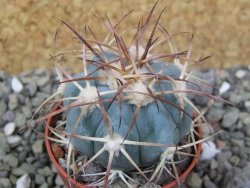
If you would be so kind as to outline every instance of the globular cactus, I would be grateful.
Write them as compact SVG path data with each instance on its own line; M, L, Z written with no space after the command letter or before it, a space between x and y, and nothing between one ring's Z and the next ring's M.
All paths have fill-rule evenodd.
M85 81L79 82L81 90L73 83L68 83L65 89L64 96L65 99L73 97L77 97L82 103L86 105L70 108L67 113L66 131L75 134L85 136L101 138L108 138L106 143L89 141L73 138L71 141L75 149L85 154L91 158L104 147L106 151L101 154L96 160L105 168L107 165L109 153L114 151L115 155L112 161L112 168L127 171L133 170L135 168L121 152L121 147L125 150L133 160L139 167L147 167L156 163L162 153L166 151L167 147L154 147L134 145L122 145L124 139L139 142L159 143L175 147L190 129L192 118L192 107L179 96L172 93L176 89L184 89L186 88L176 88L174 80L180 77L181 71L179 67L175 64L152 60L145 65L134 69L124 71L124 73L119 76L125 80L119 81L111 75L102 70L96 72L95 77L107 76L103 81L91 81L88 88ZM119 59L119 55L105 50L103 56L109 62L115 59ZM118 60L110 64L122 71ZM86 104L97 101L102 101L103 108L98 104ZM71 105L74 101L64 101L64 106ZM82 73L75 77L78 78L85 77ZM124 62L125 67L129 67L130 63ZM92 61L99 61L94 56ZM101 108L105 109L106 113L104 115ZM158 74L159 78L155 78ZM182 83L182 87L186 85ZM133 57L129 56L134 61ZM92 71L89 68L88 72Z
M88 28L94 39L90 40L86 39L87 29L85 28L84 37L66 23L62 21L77 37L81 41L82 51L80 57L83 67L83 71L71 77L61 66L61 62L54 62L61 84L56 93L44 102L41 107L57 95L62 94L64 98L55 101L63 101L63 108L42 118L46 118L64 111L66 115L66 130L61 132L67 138L54 134L63 140L63 142L51 137L51 140L69 145L68 162L69 164L72 148L90 158L81 168L84 168L93 161L98 163L106 169L104 185L107 185L109 175L112 170L118 170L121 178L122 172L127 173L136 169L147 181L152 181L164 166L166 160L170 160L174 166L174 153L193 144L178 149L179 142L192 130L192 115L194 110L205 120L203 116L187 97L188 93L206 96L214 99L218 98L199 91L190 90L185 86L196 83L188 80L192 75L187 72L187 68L192 61L190 58L192 43L186 51L178 53L171 36L159 22L162 12L155 23L149 38L143 43L145 31L149 24L156 3L144 22L140 20L131 44L127 46L121 36L117 31L117 26L128 14L121 18L114 26L108 18L104 24L110 32L104 42L98 41L96 36L90 28ZM151 53L152 49L166 41L170 44L171 53L159 54ZM142 169L152 166L155 170L151 177L146 176ZM163 39L153 38L158 28L163 34ZM178 175L176 168L173 168L177 179ZM200 62L208 57L199 58ZM52 56L52 59L64 54ZM123 176L123 181L129 185ZM190 137L194 139L193 132ZM192 79L200 80L192 77Z

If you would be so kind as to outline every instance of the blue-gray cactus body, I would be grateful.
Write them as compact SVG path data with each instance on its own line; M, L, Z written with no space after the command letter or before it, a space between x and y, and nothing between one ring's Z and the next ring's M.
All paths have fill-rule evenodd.
M176 146L189 130L191 125L192 107L184 102L185 114L175 107L164 102L156 99L157 105L154 101L144 106L142 106L138 115L135 123L126 140L155 143L167 144L170 146ZM73 107L68 110L67 117L66 131L80 135L95 137L104 137L108 135L104 121L103 121L100 109L97 107L85 114L80 120L78 126L76 123L82 111L80 107ZM122 114L120 114L119 105L117 101L113 102L113 103L108 110L109 103L103 103L111 120L114 132L123 138L127 133L133 117L136 107L136 106L123 99L122 104ZM149 166L155 163L163 152L168 148L164 147L161 147L129 145L122 146L138 166L143 167ZM103 143L83 140L75 138L71 138L71 141L75 148L89 157L91 157L103 147ZM180 74L180 70L174 63L165 64L158 62L151 61L150 64L157 74L160 70L164 70L161 74L174 78L178 78ZM119 155L114 157L112 164L112 169L120 169L126 171L134 170L134 167L120 151ZM173 90L173 84L168 80L159 80L158 84L154 84L154 91L169 91ZM67 83L64 95L65 98L70 97L74 97L79 95L79 89L72 83ZM174 104L180 108L182 108L178 97L174 94L159 95L164 99ZM97 158L98 162L103 166L106 167L108 159L108 151L106 151ZM96 84L99 92L111 90L107 85L97 81ZM117 57L112 54L106 54L107 59L113 59ZM85 89L85 81L79 81L78 83ZM65 101L64 105L70 104L73 100L69 101ZM108 95L104 98L111 98L115 95ZM74 77L81 77L84 75L80 74ZM90 83L95 86L94 82ZM121 124L119 123L121 117ZM93 65L91 69L93 70Z

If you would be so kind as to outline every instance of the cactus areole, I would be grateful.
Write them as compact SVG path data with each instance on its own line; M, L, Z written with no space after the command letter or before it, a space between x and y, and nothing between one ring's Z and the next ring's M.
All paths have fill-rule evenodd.
M90 158L97 158L94 160L106 168L112 153L111 168L126 171L134 170L137 166L140 168L150 166L157 163L163 153L167 151L169 147L173 148L180 142L190 129L192 120L191 118L193 109L186 101L184 92L174 92L176 91L185 91L185 81L180 79L182 71L181 65L177 63L171 63L158 60L154 60L144 61L140 58L143 54L143 47L136 51L136 47L132 46L127 50L128 57L123 59L117 52L107 49L95 55L89 56L90 60L85 62L85 72L73 76L70 82L65 83L64 98L64 106L76 105L67 109L66 116L66 132L77 135L98 138L102 138L102 141L97 141L72 137L70 140L76 150L86 155ZM112 62L107 66L103 66L108 62ZM105 63L100 61L105 59ZM125 144L130 142L135 144ZM89 76L89 79L83 79ZM143 143L150 143L149 145Z

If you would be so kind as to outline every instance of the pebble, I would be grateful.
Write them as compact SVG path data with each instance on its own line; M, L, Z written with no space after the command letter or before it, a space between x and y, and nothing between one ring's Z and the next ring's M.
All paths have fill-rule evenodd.
M236 126L236 129L242 131L241 129L243 128L243 124L241 120L239 121L238 122Z
M233 131L235 132L231 132L231 134L230 134L233 138L243 140L245 136L243 132L241 131Z
M0 94L0 98L4 99L7 98L8 98L8 96L11 92L11 87L10 89L9 84L0 82L0 92L1 90Z
M13 110L17 108L19 104L17 95L13 94L9 95L8 109L9 108L11 110Z
M200 158L202 160L211 160L213 158L215 158L213 157L221 151L217 149L215 143L211 141L206 141L208 142L203 142L202 145L202 152Z
M244 105L248 112L250 112L250 101L246 101L245 100Z
M36 84L32 82L33 83L29 83L29 84L25 86L28 91L29 96L32 97L36 94L37 90L37 85Z
M231 86L230 83L229 83L225 81L224 81L219 89L219 91L220 95L224 94L226 92L230 89Z
M43 184L38 188L49 188L49 186L47 182L43 182Z
M250 147L246 147L245 150L245 151L249 156L250 154Z
M6 138L4 134L0 132L0 144L1 142L0 147L0 159L1 159L5 156L7 148L6 143L6 141L7 143Z
M54 175L53 174L52 170L47 166L41 169L38 169L38 174L42 175L40 176L46 176L44 177L50 176Z
M235 76L239 79L241 79L246 75L246 71L244 70L239 69L239 70L236 71Z
M229 110L224 114L222 121L222 127L225 128L229 128L233 125L235 124L239 117L239 110L235 108L233 108Z
M25 172L29 174L33 174L36 173L36 169L35 166L31 165L33 164L26 163L22 163L20 166L20 168L24 170Z
M220 164L226 161L232 156L232 152L230 151L223 151L225 152L221 152L216 155L216 158L218 162L218 164Z
M245 131L246 135L250 137L250 116L249 116L245 118L244 117L243 122L244 125L243 130Z
M26 171L21 168L15 168L12 170L12 174L14 174L14 175L19 177L20 176L24 175L26 172Z
M11 184L15 184L17 180L17 177L12 174L10 174L9 178L11 182Z
M240 158L239 157L234 155L235 156L230 157L229 161L233 166L237 166L239 164L240 160Z
M4 132L5 136L9 136L13 134L15 130L15 126L16 127L14 122L11 122L7 123L4 127Z
M217 107L214 107L210 108L206 117L207 119L207 121L212 122L210 123L219 122L221 120L225 112L224 110Z
M0 178L0 187L3 188L12 188L12 186L10 180L7 178Z
M16 168L18 165L18 159L14 156L10 154L8 155L7 155L3 158L3 162L9 166L13 168Z
M8 177L9 174L8 171L2 171L4 170L0 171L0 178L4 178Z
M0 116L1 118L7 109L7 106L5 102L3 102L5 101L1 99L0 102Z
M49 176L47 179L47 182L49 185L53 185L54 184L54 180L53 176ZM52 186L50 186L50 187L51 187Z
M10 171L10 167L6 164L1 161L3 160L0 160L0 171Z
M230 170L232 167L231 163L228 162L230 161L224 161L224 167L226 170Z
M13 135L7 137L7 143L8 143L11 148L12 146L12 148L17 146L21 144L22 138L19 136L15 135L11 136Z
M42 183L45 182L45 177L38 174L36 174L35 177L35 183L39 185L40 185L44 184Z
M57 175L55 181L56 185L63 186L64 184L64 183L59 175Z
M37 154L41 154L43 151L44 143L43 145L44 141L45 140L36 140L34 144L32 145L32 149L33 153Z
M63 169L67 169L67 163L65 159L64 158L60 158L59 157L58 162Z
M229 101L234 105L238 105L243 99L243 97L240 93L236 92L231 92L229 95Z
M198 175L197 173L191 172L187 178L187 183L190 187L195 188L201 188L202 184L202 180Z
M218 167L218 163L214 158L212 161L211 159L210 165L210 169L216 169Z
M217 170L215 169L211 169L208 174L211 180L212 179L213 180L217 175Z
M37 86L42 87L46 85L48 83L50 79L50 76L47 72L44 76L40 77L37 78L36 81Z
M245 144L246 147L250 147L250 142L248 141L246 141Z
M13 77L11 81L11 87L14 92L18 93L22 91L23 89L23 85L20 80L16 77Z
M11 110L8 110L8 111L4 113L3 118L2 116L3 121L8 122L13 122L15 119L15 112Z
M24 115L26 118L26 119L31 118L32 114L31 108L26 106L23 106L22 109L22 111Z
M16 188L26 188L30 187L31 181L31 180L28 174L27 173L25 174L18 179L16 183Z
M230 141L233 146L244 147L244 140L234 139L235 138L230 138Z
M40 91L44 93L51 94L52 92L52 87L51 83L47 83L46 85L41 88L40 87Z
M32 99L31 103L32 101L32 105L35 109L36 108L41 105L44 100L45 99L40 97L39 97L32 98Z
M15 122L16 126L20 128L25 127L26 123L27 123L27 119L25 115L23 113L17 112L16 115Z
M209 178L205 178L207 179L204 179L204 187L207 188L217 188L217 187Z

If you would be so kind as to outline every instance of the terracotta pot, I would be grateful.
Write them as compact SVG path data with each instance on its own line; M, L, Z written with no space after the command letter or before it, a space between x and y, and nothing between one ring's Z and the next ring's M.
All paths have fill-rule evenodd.
M66 187L71 188L86 188L90 187L82 184L78 182L72 178L71 179L68 175L58 163L54 156L51 148L51 144L49 140L48 141L48 137L50 134L49 127L52 126L53 126L57 119L56 116L53 116L47 119L47 123L45 129L45 142L48 154L50 159L55 166ZM190 164L186 170L179 176L180 181L184 183L185 179L197 163L198 162L198 158L200 156L201 150L201 143L197 145L197 155L198 157L193 157L193 158ZM165 188L173 188L177 186L177 181L175 180L162 187ZM197 131L198 129L199 136L201 139L202 132L201 127L199 122L198 126ZM52 111L58 110L60 107L60 103L56 104ZM91 188L93 188L93 186L92 185ZM194 116L196 116L195 113Z

